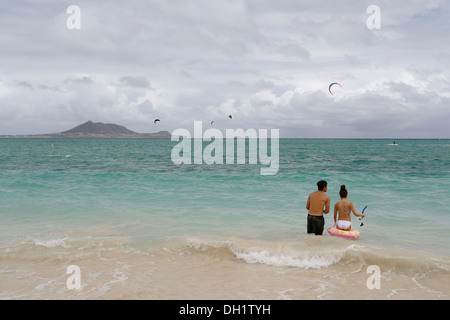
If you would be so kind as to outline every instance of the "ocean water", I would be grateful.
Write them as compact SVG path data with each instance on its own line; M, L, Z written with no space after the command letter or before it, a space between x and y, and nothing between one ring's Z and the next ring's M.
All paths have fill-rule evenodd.
M388 140L279 139L279 169L277 175L260 175L261 164L173 164L170 153L177 143L167 139L47 139L6 138L0 141L0 299L362 299L450 299L450 140L397 140L397 146ZM339 185L345 184L349 192L348 198L360 212L367 205L363 227L356 216L352 216L353 225L362 233L359 239L351 240L330 236L325 230L322 236L306 235L306 201L309 194L317 189L316 181L326 179L332 208L339 199ZM72 274L66 271L71 264L79 267L80 288L74 289L68 283ZM373 287L373 281L370 265L379 267L379 287ZM325 217L326 227L333 225L333 210Z

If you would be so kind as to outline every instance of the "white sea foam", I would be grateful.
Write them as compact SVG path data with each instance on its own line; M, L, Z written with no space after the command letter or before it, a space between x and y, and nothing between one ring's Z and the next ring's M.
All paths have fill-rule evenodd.
M35 245L42 246L49 248L52 248L60 246L61 247L68 248L71 246L66 245L65 240L69 239L67 238L69 237L64 237L66 238L58 239L42 240L38 239L34 239L34 241Z
M285 243L285 246L272 243L245 241L235 239L218 241L194 239L188 239L188 243L190 247L202 252L214 249L224 249L238 259L250 263L259 263L273 266L292 267L307 269L316 269L330 266L341 261L345 254L346 249L331 249L316 253L313 253L308 250L298 248L294 245L290 243Z
M128 278L128 270L130 266L130 265L127 264L122 262L118 262L119 265L123 265L121 267L114 269L114 273L112 274L113 280L111 280L103 284L103 286L98 289L98 294L103 295L108 291L110 290L111 286L116 285L114 284L125 282Z
M297 257L289 255L270 252L266 250L249 250L243 251L232 249L233 254L239 259L241 259L248 263L262 263L268 265L279 266L296 267L304 269L328 267L340 261L344 255L344 251L336 251L323 254L305 254L302 258L301 256Z

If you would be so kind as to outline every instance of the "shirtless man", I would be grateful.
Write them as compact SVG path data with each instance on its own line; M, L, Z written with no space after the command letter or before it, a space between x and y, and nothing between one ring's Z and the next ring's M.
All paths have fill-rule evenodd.
M330 207L330 197L326 194L327 188L327 181L322 180L317 182L318 190L310 194L307 201L306 209L309 210L307 218L307 234L313 233L316 235L322 235L325 223L323 213L329 213Z

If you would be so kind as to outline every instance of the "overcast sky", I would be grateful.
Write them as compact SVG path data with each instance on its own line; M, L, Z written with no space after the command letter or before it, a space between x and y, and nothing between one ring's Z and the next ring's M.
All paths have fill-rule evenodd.
M152 132L185 128L193 132L193 121L202 120L206 130L214 120L214 126L224 132L226 128L280 129L280 137L381 138L450 138L450 1L428 0L365 1L355 0L304 1L300 0L95 0L85 1L29 0L0 0L0 134L32 134L64 131L89 120L123 125L136 132ZM373 4L379 5L381 16L380 29L369 29L367 7ZM67 25L69 4L80 7L80 29L69 29ZM333 86L333 96L327 88L334 81L343 86ZM162 119L156 124L152 123L155 118Z

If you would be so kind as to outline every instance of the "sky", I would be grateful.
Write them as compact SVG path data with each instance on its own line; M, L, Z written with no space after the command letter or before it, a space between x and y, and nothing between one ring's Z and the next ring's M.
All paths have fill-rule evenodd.
M143 133L184 128L192 132L194 121L202 121L205 129L212 125L218 129L278 129L281 138L450 138L450 0L397 0L393 1L321 0L313 1L291 0L97 0L93 1L33 0L1 0L0 8L0 135L53 133L67 130L87 121L115 123ZM366 10L371 4L379 7L379 28L372 28L374 12ZM70 5L77 5L80 12L66 11ZM333 85L331 94L328 88L335 81L342 86Z

